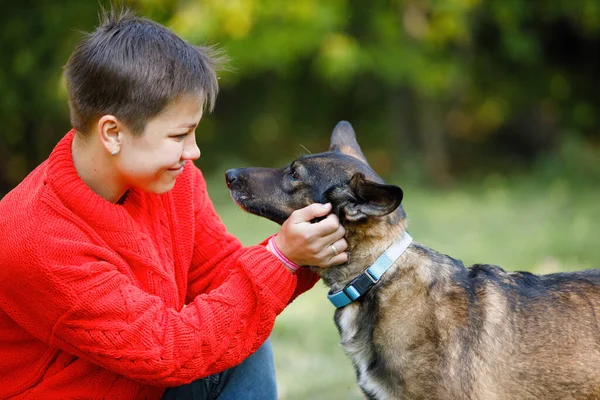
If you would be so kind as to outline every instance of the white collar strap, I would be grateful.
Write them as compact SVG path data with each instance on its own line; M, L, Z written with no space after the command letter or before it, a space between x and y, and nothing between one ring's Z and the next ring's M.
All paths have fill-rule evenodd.
M384 274L405 251L413 241L412 237L406 232L405 232L401 240L394 243L368 268L361 274L354 279L342 289L335 292L329 291L328 298L333 304L337 308L343 307L360 298L366 294L374 284L378 282Z

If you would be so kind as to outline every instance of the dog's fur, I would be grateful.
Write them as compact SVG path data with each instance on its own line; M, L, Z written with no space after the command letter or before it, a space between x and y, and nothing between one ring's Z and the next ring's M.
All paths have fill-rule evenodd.
M461 261L439 253L421 244L414 242L364 298L336 310L335 321L341 336L341 344L354 363L360 387L368 399L503 399L600 399L600 270L595 270L539 276L523 272L507 272L497 266L480 264L466 268ZM227 171L227 182L235 202L247 211L281 223L295 210L314 202L331 202L346 231L349 259L347 264L318 270L325 284L338 291L373 263L406 229L406 217L401 205L402 191L399 187L385 184L367 163L349 123L341 121L333 131L329 152L301 157L282 169L250 168Z

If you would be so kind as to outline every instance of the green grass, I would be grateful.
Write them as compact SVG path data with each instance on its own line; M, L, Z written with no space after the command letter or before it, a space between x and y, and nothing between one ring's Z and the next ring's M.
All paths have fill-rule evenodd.
M497 264L509 270L524 270L541 273L600 267L600 236L597 230L600 220L600 187L585 182L571 183L570 179L558 178L546 179L538 175L509 179L494 177L461 185L445 191L403 185L400 179L388 182L402 185L405 196L403 204L409 218L409 230L416 241L461 260L466 264L479 263ZM272 336L280 395L281 399L360 399L351 362L343 353L339 344L339 336L333 322L334 307L326 300L326 288L319 282L315 288L298 299L284 311L277 321ZM278 227L269 221L244 213L233 204L229 197L221 175L209 181L209 189L217 210L230 231L246 245L256 244L277 231Z

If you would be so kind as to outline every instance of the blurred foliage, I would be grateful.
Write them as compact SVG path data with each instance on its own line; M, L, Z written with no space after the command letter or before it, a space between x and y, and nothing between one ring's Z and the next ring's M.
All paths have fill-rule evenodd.
M311 151L321 151L327 147L328 131L341 119L351 120L374 167L385 176L408 166L420 165L427 181L444 185L465 174L523 167L541 155L554 153L566 136L580 136L585 146L599 146L600 126L596 111L600 103L600 93L594 88L600 66L600 4L596 0L531 2L522 0L402 0L380 1L338 0L296 0L290 3L272 0L130 0L125 2L145 16L163 23L193 43L219 44L232 59L233 72L221 72L222 92L214 115L204 118L197 135L204 152L199 164L204 169L221 168L225 158L243 163L273 165L301 152L301 144ZM95 28L99 6L109 2L27 0L23 2L4 2L0 20L0 54L4 61L0 67L0 194L6 192L46 157L53 145L70 127L61 70L81 33Z

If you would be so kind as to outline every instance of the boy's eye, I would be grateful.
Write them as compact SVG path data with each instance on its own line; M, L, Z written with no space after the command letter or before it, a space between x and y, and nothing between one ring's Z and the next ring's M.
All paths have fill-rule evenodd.
M186 134L181 134L183 135L179 135L172 137L177 141L181 141L188 135Z

